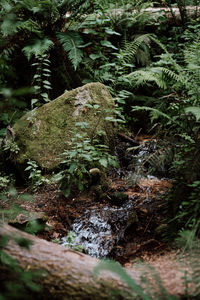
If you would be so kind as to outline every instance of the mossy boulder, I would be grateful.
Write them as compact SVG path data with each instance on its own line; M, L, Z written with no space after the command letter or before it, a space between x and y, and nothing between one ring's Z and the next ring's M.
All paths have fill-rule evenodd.
M16 163L21 166L25 165L28 160L35 160L38 166L48 171L54 169L58 166L60 154L62 154L64 150L69 149L68 141L71 141L76 122L86 122L89 124L89 128L85 129L79 129L87 132L88 136L94 139L100 131L104 133L101 138L103 143L113 148L114 131L112 122L105 120L113 115L114 102L110 94L104 85L100 83L90 83L73 90L67 91L62 95L56 99L46 104L41 107L27 113L20 119L16 123L13 128L15 135L15 140L20 150L16 157Z

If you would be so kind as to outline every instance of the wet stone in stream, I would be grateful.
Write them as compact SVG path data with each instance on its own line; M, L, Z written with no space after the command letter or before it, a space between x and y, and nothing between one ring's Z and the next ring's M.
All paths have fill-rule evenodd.
M84 247L85 252L94 257L103 258L108 257L110 252L117 243L123 238L125 230L137 220L136 214L134 210L134 201L129 199L124 205L119 208L114 207L110 206L106 206L102 208L89 210L85 212L83 216L75 220L72 226L72 230L76 235L74 245L80 245ZM68 245L65 236L62 240L62 245Z

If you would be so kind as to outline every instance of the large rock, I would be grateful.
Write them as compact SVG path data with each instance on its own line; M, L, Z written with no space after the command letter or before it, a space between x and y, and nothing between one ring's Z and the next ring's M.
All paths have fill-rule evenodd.
M59 162L59 156L65 149L69 149L68 141L71 141L76 122L88 122L90 126L86 130L89 137L94 138L99 130L106 132L103 139L104 144L111 146L113 142L114 132L112 123L104 118L112 115L111 111L114 106L114 102L110 94L104 85L100 83L90 83L71 91L68 91L53 101L50 102L35 110L31 111L24 115L21 119L17 121L13 128L15 135L15 140L20 149L19 153L17 154L16 161L18 164L23 165L30 159L36 161L39 166L47 170L51 170L58 166ZM87 104L96 105L96 109L86 106Z

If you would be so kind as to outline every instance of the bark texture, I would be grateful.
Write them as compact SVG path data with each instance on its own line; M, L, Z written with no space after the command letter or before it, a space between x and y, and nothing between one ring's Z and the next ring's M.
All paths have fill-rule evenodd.
M38 278L38 282L42 285L43 289L41 296L41 299L88 299L137 299L131 295L127 287L113 274L106 271L101 273L98 278L94 278L93 271L98 264L99 260L84 254L67 249L62 246L43 240L20 231L8 225L0 226L0 237L4 235L12 236L13 238L14 235L26 238L32 241L33 243L29 250L19 247L14 241L10 241L4 250L11 256L16 259L23 270L37 270L41 269L45 271L42 277ZM3 268L0 264L0 272L3 272ZM116 295L116 290L118 291Z
M97 279L94 276L93 271L100 261L97 259L81 253L71 250L59 245L47 241L28 234L8 225L0 226L0 241L2 236L20 237L26 238L34 243L29 250L19 247L12 239L4 249L6 253L13 257L19 264L23 270L44 270L44 274L37 279L42 288L42 292L34 298L29 299L45 300L48 299L80 300L98 300L107 299L111 300L126 299L137 300L142 298L132 294L125 284L114 274L108 271L101 272ZM151 264L161 279L163 286L169 294L179 296L185 294L185 287L183 279L184 270L192 274L192 270L189 263L189 258L181 259L180 263L173 257L167 255L163 257L157 257ZM147 265L141 264L135 264L125 269L135 282L143 285L143 288L149 292L149 287L158 292L160 296L154 299L164 299L166 294L160 294L160 289L158 283L152 274L152 270ZM0 278L7 275L5 267L0 264ZM140 278L142 274L147 279L150 285L142 284ZM200 257L196 255L196 260Z

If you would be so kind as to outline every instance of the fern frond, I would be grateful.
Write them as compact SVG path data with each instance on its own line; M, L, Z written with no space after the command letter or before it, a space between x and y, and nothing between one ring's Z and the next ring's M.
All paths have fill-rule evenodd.
M129 79L130 83L136 87L147 85L147 84L152 82L157 84L159 88L166 89L167 86L165 80L163 80L162 75L157 72L153 72L151 71L153 70L145 68L147 69L143 69L137 70L123 77Z
M36 57L45 53L46 52L50 51L49 50L54 44L51 40L45 37L44 39L37 39L32 41L32 44L30 44L24 47L22 50L24 52L28 59L29 61L33 54Z
M73 65L75 70L76 70L79 64L82 60L83 56L83 52L79 47L83 45L83 41L81 37L77 32L69 31L67 32L61 33L57 33L57 36L65 51L68 52L69 59L70 59Z
M165 53L169 53L167 49L163 43L162 42L161 43L159 39L155 37L155 35L150 34L149 37L152 41L160 47Z
M28 32L38 34L38 35L41 34L41 29L37 22L36 22L31 19L27 19L29 20L23 21L18 22L17 27L18 30L24 30Z
M149 44L150 40L149 38L150 34L143 34L145 35L141 35L133 40L134 41L129 42L125 40L123 43L122 48L125 53L124 55L124 59L126 63L131 63L135 56L138 61L142 59L142 55L136 55L138 54L141 47L142 47L144 51L143 53L147 58L149 55Z
M93 7L93 0L61 0L59 4L57 4L60 13L61 15L63 11L64 13L68 12L72 12L69 18L73 20L74 20L75 17L82 14L82 15L87 12L88 14L88 10Z
M191 106L193 107L189 107L185 108L185 112L186 114L190 113L194 115L196 119L196 121L199 121L200 119L200 107Z
M162 117L166 118L172 122L175 122L176 123L170 116L164 113L157 109L145 106L134 106L133 108L132 106L132 111L149 111L154 113L154 120L156 115L158 117L156 118L161 117Z
M125 76L124 77L129 79L132 85L133 83L135 87L136 87L145 85L151 82L156 83L158 87L162 89L166 89L167 87L168 78L176 82L178 82L185 83L182 77L169 69L162 67L150 67L152 68L147 68L138 70L131 73Z

